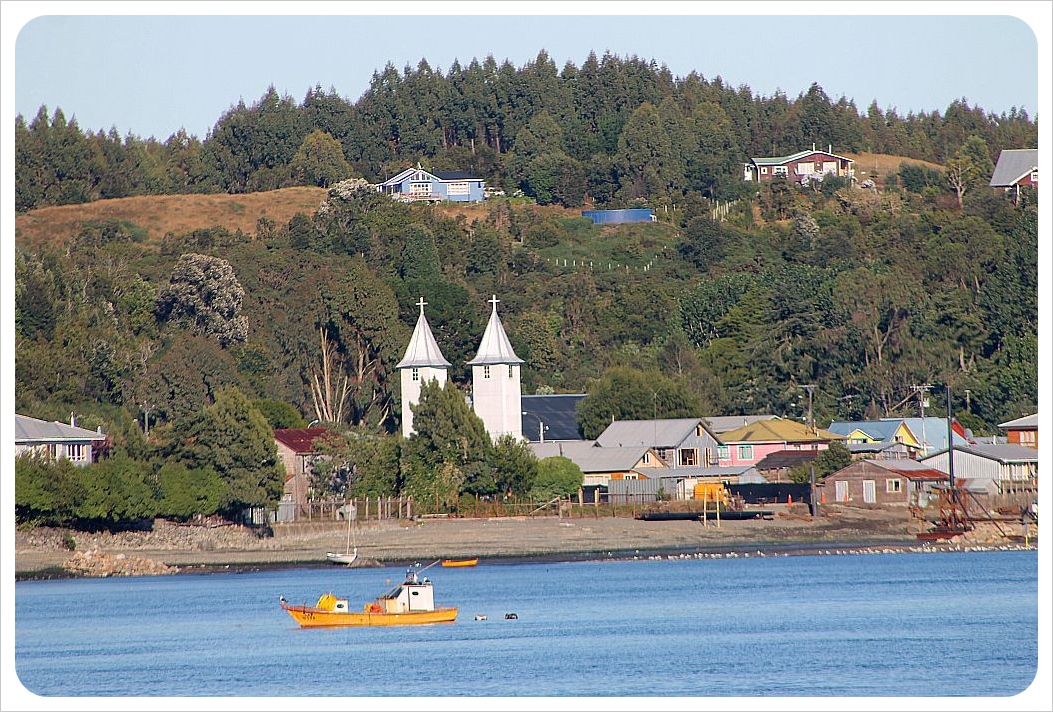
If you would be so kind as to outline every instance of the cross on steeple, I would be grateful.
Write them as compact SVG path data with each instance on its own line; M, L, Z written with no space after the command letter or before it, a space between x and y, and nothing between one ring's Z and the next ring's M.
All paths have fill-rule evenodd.
M418 305L420 309L420 313L423 317L424 310L424 306L428 303L424 301L422 295L417 303L417 307Z
M500 300L497 299L495 293L490 300L487 301L492 304L493 311L496 312L496 307Z

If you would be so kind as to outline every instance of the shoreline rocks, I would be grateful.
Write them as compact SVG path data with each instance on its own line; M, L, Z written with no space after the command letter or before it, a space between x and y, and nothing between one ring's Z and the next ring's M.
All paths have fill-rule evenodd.
M179 569L148 558L132 556L122 553L114 554L93 549L75 553L61 565L64 570L75 576L94 577L133 576L165 575L177 573Z

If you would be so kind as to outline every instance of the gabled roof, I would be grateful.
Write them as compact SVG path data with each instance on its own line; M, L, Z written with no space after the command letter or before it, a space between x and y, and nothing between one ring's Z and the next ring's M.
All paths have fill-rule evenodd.
M699 424L706 426L702 418L680 418L678 419L641 420L622 420L611 423L596 440L601 447L610 447L638 445L660 448L669 448L677 446L690 436Z
M482 180L468 173L460 171L425 171L419 164L414 168L408 168L381 183L382 188L403 184L408 178L417 181L444 182L470 180Z
M585 440L577 421L577 406L587 396L583 394L552 394L550 395L525 395L521 397L522 414L522 433L529 441L538 441L539 418L545 425L544 441L566 441Z
M1002 464L1021 463L1037 463L1039 458L1037 449L1015 444L993 444L989 445L967 445L961 446L955 445L955 452L962 452L987 459L996 461ZM920 460L924 462L936 456L946 454L946 448Z
M635 467L650 449L644 446L628 447L599 447L592 441L579 441L546 443L530 443L529 446L539 460L549 457L561 456L569 459L579 466L583 473L627 472Z
M1038 149L1008 149L1001 151L991 179L989 185L993 187L1007 187L1015 184L1034 170L1038 168Z
M998 424L998 427L1007 430L1037 429L1038 425L1038 413L1026 416Z
M315 440L331 434L327 427L315 427L313 428L274 429L274 439L297 454L316 452Z
M919 444L926 446L928 452L947 449L947 419L935 417L892 419L904 422ZM956 448L970 444L958 431L953 431L953 442ZM956 420L952 424L957 425Z
M494 294L491 300L492 306L492 312L483 336L478 353L475 358L467 362L468 365L508 364L521 364L525 362L516 355L507 337L497 313L497 305L499 301Z
M443 356L429 326L424 314L425 303L422 297L418 304L420 308L420 313L403 359L397 364L396 368L425 367L434 367L441 368L452 366Z
M921 462L905 459L879 460L867 459L862 461L869 465L883 469L911 480L938 481L948 480L948 474ZM837 475L840 471L830 475L824 479L829 479ZM853 467L855 462L842 470Z
M704 419L711 433L718 434L726 432L756 422L763 420L775 420L777 416L769 414L767 415L746 415L712 416Z
M901 420L884 419L880 420L856 421L833 421L827 429L831 432L847 437L858 431L866 435L873 441L892 441L902 422Z
M49 422L22 415L15 414L15 444L25 444L55 442L65 442L100 441L105 440L107 436L99 432L89 430L55 421Z
M781 165L792 162L813 154L824 154L842 160L850 162L854 162L852 159L819 149L812 149L810 150L803 150L787 156L777 157L761 157L751 158L752 162L757 165Z
M793 420L781 419L766 421L761 421L721 434L720 439L725 444L737 443L828 442L836 440L844 440L842 436L827 430L819 429L812 430L806 425Z

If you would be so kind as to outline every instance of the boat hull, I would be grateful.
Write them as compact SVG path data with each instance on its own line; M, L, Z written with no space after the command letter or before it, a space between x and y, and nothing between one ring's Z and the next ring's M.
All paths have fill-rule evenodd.
M395 613L347 612L328 611L305 605L290 605L282 602L281 607L303 627L355 627L413 625L443 623L451 623L455 621L458 611L456 607L437 608L431 611L415 611Z
M344 555L327 552L326 557L330 563L350 566L357 558L357 553L348 554Z
M456 560L443 560L440 565L447 568L454 567L471 567L477 565L479 559L475 558L470 559Z

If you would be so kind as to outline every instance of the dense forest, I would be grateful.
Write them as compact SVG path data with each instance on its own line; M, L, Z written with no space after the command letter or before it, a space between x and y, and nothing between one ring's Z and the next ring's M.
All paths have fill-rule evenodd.
M119 221L88 222L62 246L17 244L15 256L15 392L17 413L102 427L111 440L113 471L149 472L153 502L173 500L166 513L272 503L281 486L261 445L270 427L297 427L319 419L347 431L372 452L376 479L341 484L348 492L432 492L439 472L451 495L531 488L524 454L510 442L469 462L454 463L419 445L393 446L401 415L396 372L422 297L456 387L469 390L467 367L486 323L489 294L497 294L506 330L524 366L524 393L588 392L582 425L592 437L612 418L750 413L805 417L804 384L813 384L816 421L917 414L915 384L949 384L957 417L981 434L1037 404L1037 210L1033 191L1016 200L986 186L1001 149L1037 147L1037 123L1021 111L995 116L956 101L943 113L901 116L872 104L865 112L813 85L797 98L759 96L693 74L679 79L654 63L605 55L559 71L544 52L520 69L488 59L439 74L422 61L415 69L386 66L354 104L316 87L300 103L269 90L257 103L228 110L203 141L179 131L165 142L83 131L59 110L16 119L16 193L18 211L137 195L251 192L304 184L329 188L324 206L281 225L263 218L252 235L215 226L148 242L140 226ZM814 143L841 153L870 152L907 157L872 188L836 178L810 183L745 184L741 166L749 157L789 154ZM432 170L469 170L515 197L490 199L476 218L393 201L364 187L419 161ZM602 228L569 209L584 206L655 207L659 222ZM195 487L211 504L178 500ZM118 516L101 504L83 518ZM236 450L242 461L216 460L215 453Z

